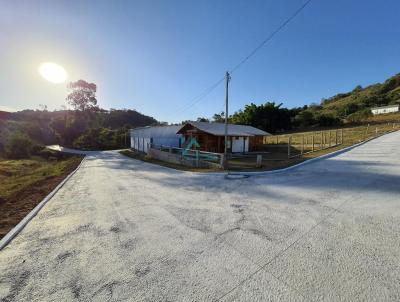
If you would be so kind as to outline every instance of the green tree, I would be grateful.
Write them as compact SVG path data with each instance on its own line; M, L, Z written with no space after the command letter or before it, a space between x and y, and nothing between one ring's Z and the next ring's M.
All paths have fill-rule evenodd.
M225 116L224 112L222 112L218 114L214 114L212 120L213 118L214 123L215 122L221 123L225 121Z
M69 104L76 110L82 111L84 112L88 110L94 109L98 109L97 104L96 94L97 88L96 84L87 82L83 80L79 80L75 82L71 82L68 86L72 91L66 98Z

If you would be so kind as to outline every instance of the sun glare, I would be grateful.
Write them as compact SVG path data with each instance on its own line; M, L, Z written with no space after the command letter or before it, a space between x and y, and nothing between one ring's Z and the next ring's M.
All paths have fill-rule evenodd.
M49 62L45 62L47 63L42 63L39 67L39 72L42 77L48 81L54 83L64 83L67 78L67 73L63 67L57 64Z

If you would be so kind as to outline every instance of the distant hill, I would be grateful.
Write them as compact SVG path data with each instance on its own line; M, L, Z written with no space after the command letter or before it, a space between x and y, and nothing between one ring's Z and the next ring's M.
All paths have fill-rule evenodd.
M40 144L53 144L58 143L67 146L73 146L75 141L79 139L82 145L82 135L89 137L97 133L102 136L103 146L109 145L110 147L124 147L121 142L125 143L125 136L129 129L132 128L158 124L159 122L152 117L140 113L134 110L124 109L113 109L109 110L97 109L98 110L84 112L68 110L51 111L43 110L24 110L16 112L10 112L0 111L0 154L9 138L16 133L20 133L26 136L35 143ZM92 137L95 140L100 138Z
M363 88L360 86L355 87L352 91L345 93L340 93L330 98L322 100L321 105L322 106L321 110L325 113L330 113L340 118L347 118L354 114L369 111L372 107L389 105L393 104L400 103L400 74L398 74L388 79L383 83L374 84Z

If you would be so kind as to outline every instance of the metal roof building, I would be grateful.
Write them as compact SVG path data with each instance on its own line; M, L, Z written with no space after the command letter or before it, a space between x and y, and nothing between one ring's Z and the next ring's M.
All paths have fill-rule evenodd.
M131 148L139 151L146 152L149 145L152 144L157 145L161 145L173 147L179 147L181 135L177 133L181 126L149 126L145 127L137 128L130 130L131 144Z

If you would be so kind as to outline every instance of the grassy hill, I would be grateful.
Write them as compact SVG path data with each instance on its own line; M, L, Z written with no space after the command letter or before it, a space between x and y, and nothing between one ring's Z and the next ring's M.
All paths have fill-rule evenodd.
M336 117L350 121L357 121L365 119L370 115L370 108L380 106L382 106L400 103L400 73L387 80L383 83L374 84L363 88L359 86L347 93L340 93L328 99L322 100L319 110L325 114L330 114Z

